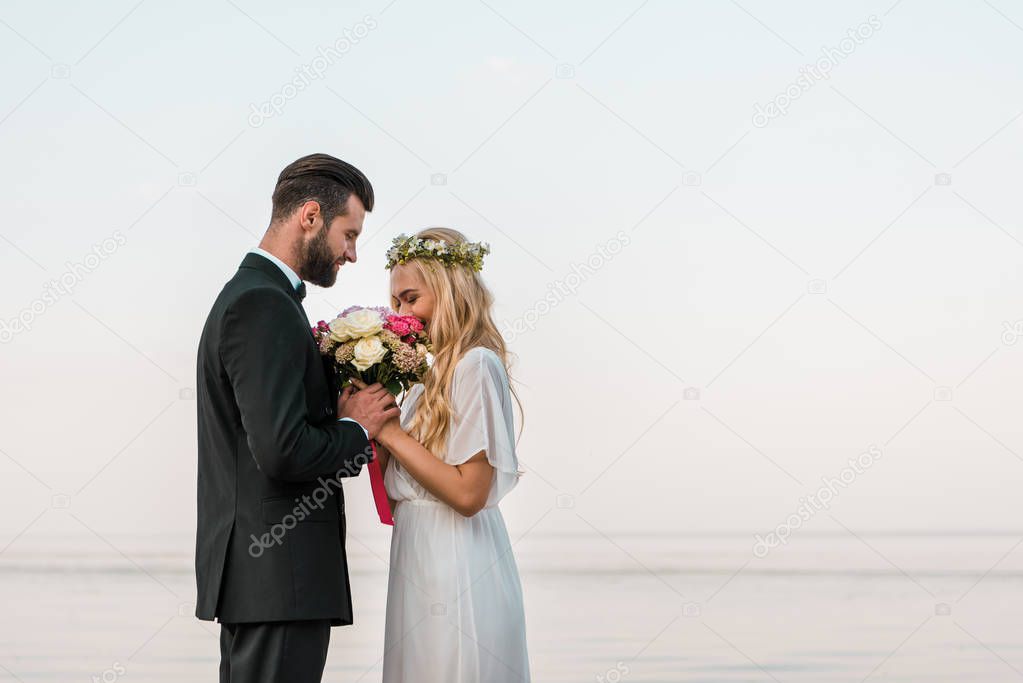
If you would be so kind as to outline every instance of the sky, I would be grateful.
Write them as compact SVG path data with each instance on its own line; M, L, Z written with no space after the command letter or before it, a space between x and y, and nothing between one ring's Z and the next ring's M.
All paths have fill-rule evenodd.
M353 304L385 305L389 288L383 255L393 235L432 225L450 226L493 246L482 275L496 296L495 318L516 358L510 372L526 407L519 454L526 476L501 506L514 534L766 534L827 487L833 500L804 522L807 533L1013 531L1021 528L1023 356L1023 205L1018 201L1023 149L1023 11L1007 2L678 2L582 3L440 2L275 3L262 0L126 2L84 4L7 2L0 11L0 204L2 431L0 435L0 546L58 539L147 535L186 550L195 525L195 353L209 306L268 224L273 184L282 166L310 152L327 152L361 167L376 187L377 207L367 218L358 256L329 291L312 287L305 306L313 323ZM367 478L346 485L353 532L378 537ZM850 459L870 463L836 486Z

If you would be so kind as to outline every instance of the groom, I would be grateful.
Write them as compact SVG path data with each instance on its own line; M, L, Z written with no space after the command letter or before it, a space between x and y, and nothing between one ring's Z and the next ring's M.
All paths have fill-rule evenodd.
M334 379L316 345L302 303L306 281L330 288L344 263L356 261L356 240L361 232L365 213L373 209L374 192L367 178L352 165L323 153L295 160L281 172L272 196L272 218L259 247L248 253L214 302L202 333L197 358L198 440L198 505L196 550L197 618L220 621L220 683L301 683L321 681L331 626L352 624L352 611L345 550L345 518L341 479L357 474L372 457L368 442L386 421L400 414L392 396L379 384L353 394L349 387L339 397Z

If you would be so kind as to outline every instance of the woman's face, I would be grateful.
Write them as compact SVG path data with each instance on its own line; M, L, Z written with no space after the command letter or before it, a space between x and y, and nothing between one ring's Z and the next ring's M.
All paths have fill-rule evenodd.
M419 271L414 267L408 264L398 264L391 269L391 287L392 305L400 315L413 315L423 320L426 324L426 330L429 334L429 325L432 317L435 299L433 294L427 287Z

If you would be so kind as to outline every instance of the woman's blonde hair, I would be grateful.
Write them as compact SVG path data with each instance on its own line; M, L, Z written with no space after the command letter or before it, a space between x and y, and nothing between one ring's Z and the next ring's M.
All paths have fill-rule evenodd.
M431 258L412 258L404 264L418 272L434 297L434 307L428 333L432 344L433 363L424 381L424 391L416 406L409 432L433 454L443 458L451 417L451 386L457 363L469 349L480 346L490 349L500 358L507 372L511 355L491 316L493 297L477 272L463 265L445 265ZM458 230L440 227L431 227L418 232L415 236L425 240L431 239L453 244L468 241ZM511 391L522 415L522 403L512 387ZM391 304L396 311L400 303L392 297Z

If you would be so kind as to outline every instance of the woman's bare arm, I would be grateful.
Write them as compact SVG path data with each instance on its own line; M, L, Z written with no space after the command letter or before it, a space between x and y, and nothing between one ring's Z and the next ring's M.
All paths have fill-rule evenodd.
M493 475L493 468L486 459L485 451L479 451L463 464L453 466L443 462L404 431L396 419L392 419L382 427L377 437L378 442L384 445L389 454L398 460L407 472L428 491L463 516L470 517L482 510L488 497Z

